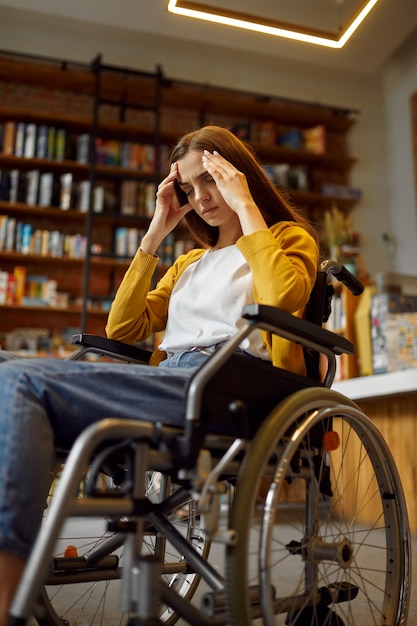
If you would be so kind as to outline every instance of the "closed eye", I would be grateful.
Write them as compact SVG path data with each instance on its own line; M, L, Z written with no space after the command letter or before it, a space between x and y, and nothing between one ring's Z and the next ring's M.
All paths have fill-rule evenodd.
M187 183L180 183L180 187L187 197L188 197L194 192L194 188L190 185ZM203 172L198 178L203 180L206 184L214 183L215 185L215 182L212 176L206 172Z
M182 187L183 192L184 192L187 197L192 193L193 189L194 188L190 187L186 186L187 187Z

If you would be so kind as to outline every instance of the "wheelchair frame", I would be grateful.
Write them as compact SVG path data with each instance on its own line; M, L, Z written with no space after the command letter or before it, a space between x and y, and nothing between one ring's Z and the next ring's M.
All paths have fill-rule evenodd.
M242 626L258 623L320 626L358 624L358 607L365 605L366 622L387 626L407 623L410 559L408 519L401 484L390 450L373 424L352 401L330 389L335 371L335 355L354 352L351 343L317 325L263 305L251 305L242 313L247 322L239 332L208 359L190 380L186 401L184 430L156 424L110 418L88 427L76 441L69 454L49 512L33 550L11 610L11 625L24 624L32 613L41 593L47 613L50 608L41 586L50 569L50 556L67 516L106 516L127 547L122 576L121 610L129 614L129 624L143 626L174 623L179 617L196 626L231 624ZM225 377L233 382L233 365L240 342L257 327L302 344L315 358L322 353L328 364L323 383L270 368L273 375L258 403L242 405L237 395L225 400L220 393L220 415L232 409L232 421L239 425L235 434L222 434L223 416L213 425L213 408L206 414L206 399L222 387ZM130 466L127 491L115 496L106 490L81 499L76 497L84 469L103 444L125 443ZM182 556L183 573L198 585L200 577L210 590L202 596L200 609L191 604L191 595L162 580L163 563L155 542L154 553L144 554L140 546L148 534L172 544ZM195 516L187 536L175 529L170 516L191 497L198 507L199 523ZM147 498L146 487L149 472L157 472L181 486L173 494L169 486L159 503ZM355 292L361 289L344 267L332 261L321 265L321 291L329 274L337 275ZM209 563L206 542L214 541L225 547L225 571L222 575ZM371 576L379 582L368 581L368 560L362 556L363 546L382 537L382 545L374 551L377 564ZM227 486L234 491L226 522L221 516L219 504ZM92 350L102 352L102 340L88 337L75 340L94 345L82 348L77 358ZM295 574L273 562L279 553L282 562L297 561ZM294 485L298 498L294 506L287 506L285 492ZM282 521L293 515L296 508L296 524L291 521L288 541L279 538L287 532ZM203 548L197 548L190 539L198 527ZM104 565L99 576L110 579L114 574ZM38 620L43 626L57 621L41 615ZM102 554L109 555L108 546L96 554L93 569ZM83 577L75 565L71 580ZM362 512L374 516L371 521L359 519ZM128 346L124 359L136 358ZM100 456L93 482L103 466ZM286 578L296 581L288 592ZM366 469L365 488L359 473ZM253 360L242 357L247 369ZM323 319L323 297L318 318ZM253 534L256 538L255 555L252 549ZM263 414L258 416L261 401Z

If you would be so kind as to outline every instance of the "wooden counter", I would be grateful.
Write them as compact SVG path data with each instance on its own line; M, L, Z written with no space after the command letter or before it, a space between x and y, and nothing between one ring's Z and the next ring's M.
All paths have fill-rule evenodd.
M417 535L417 386L417 368L408 370L336 382L332 388L342 393L356 402L367 416L368 415L377 426L388 444L398 468L404 491L407 504L411 532Z

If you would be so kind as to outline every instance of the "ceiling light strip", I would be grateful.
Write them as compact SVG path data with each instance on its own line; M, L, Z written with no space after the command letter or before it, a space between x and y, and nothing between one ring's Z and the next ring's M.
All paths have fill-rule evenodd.
M351 23L346 29L342 35L339 40L340 46L342 48L345 44L357 29L377 3L379 0L368 0L368 1Z
M339 33L339 38L329 33L316 34L320 32L308 29L303 32L293 29L290 25L268 19L259 20L254 16L223 9L212 7L208 5L195 2L190 2L178 0L169 0L167 10L172 13L207 21L276 36L337 49L343 47L348 40L363 21L379 0L368 0L358 14L342 34Z

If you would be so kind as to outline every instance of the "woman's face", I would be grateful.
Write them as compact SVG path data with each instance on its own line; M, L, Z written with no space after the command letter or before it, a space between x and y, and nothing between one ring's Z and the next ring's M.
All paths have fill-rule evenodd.
M199 150L190 150L182 159L177 162L178 166L178 181L181 188L187 196L188 201L193 208L200 217L211 226L216 227L222 227L227 225L232 221L239 221L237 215L224 200L222 196L218 190L215 182L211 175L204 169L202 162L203 151Z

